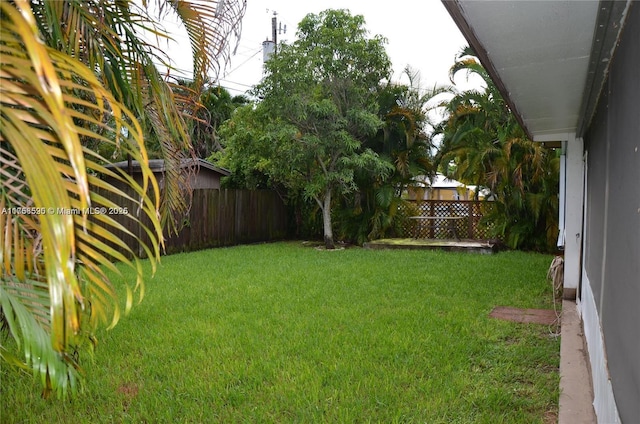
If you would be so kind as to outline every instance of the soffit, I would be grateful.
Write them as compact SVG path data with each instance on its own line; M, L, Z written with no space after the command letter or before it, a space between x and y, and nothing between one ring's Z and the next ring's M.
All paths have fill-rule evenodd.
M457 0L443 2L489 72L530 136L536 139L552 139L559 134L575 133L580 122L583 98L587 84L590 59L599 9L599 1L527 1Z

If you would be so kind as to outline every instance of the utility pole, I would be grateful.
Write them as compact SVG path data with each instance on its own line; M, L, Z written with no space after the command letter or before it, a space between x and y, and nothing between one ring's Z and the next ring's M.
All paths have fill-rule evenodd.
M275 50L276 52L277 50L277 12L275 11L273 12L272 23L272 40L274 44Z
M273 11L273 16L271 21L272 25L272 40L266 40L262 43L263 47L263 62L268 61L272 54L277 51L277 42L278 34L286 33L286 23L283 28L283 26L281 22L278 27L277 15L277 11Z

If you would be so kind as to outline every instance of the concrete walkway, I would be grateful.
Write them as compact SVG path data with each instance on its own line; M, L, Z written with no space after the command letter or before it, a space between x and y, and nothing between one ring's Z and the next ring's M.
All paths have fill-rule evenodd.
M588 365L587 350L580 319L578 315L576 303L570 300L563 300L561 323L560 382L559 414L558 424L596 424L597 422L593 406L593 393L590 370Z

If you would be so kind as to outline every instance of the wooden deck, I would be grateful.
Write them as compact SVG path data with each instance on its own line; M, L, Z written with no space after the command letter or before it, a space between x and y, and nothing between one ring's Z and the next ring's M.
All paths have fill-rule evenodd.
M365 243L363 247L370 249L397 249L432 250L436 249L448 251L465 252L471 253L490 254L494 253L497 249L496 245L487 241L479 240L474 240L432 239L397 238L392 239L380 239Z

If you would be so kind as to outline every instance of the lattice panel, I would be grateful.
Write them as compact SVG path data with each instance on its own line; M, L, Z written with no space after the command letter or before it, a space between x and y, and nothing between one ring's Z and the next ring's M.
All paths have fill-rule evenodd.
M415 214L414 216L433 217L433 219L406 219L403 226L404 237L440 239L449 239L454 238L453 228L460 239L492 239L491 226L479 224L484 215L495 206L489 202L442 200L426 200L418 202L410 202L409 206L404 206L408 215ZM444 217L450 218L455 217L455 219L445 219Z

